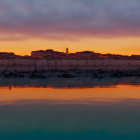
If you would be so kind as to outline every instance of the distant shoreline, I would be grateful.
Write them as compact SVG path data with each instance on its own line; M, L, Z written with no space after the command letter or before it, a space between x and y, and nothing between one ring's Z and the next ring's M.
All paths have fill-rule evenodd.
M7 73L15 74L18 73L33 73L38 72L36 73L55 71L84 71L108 71L125 71L128 73L134 73L135 75L135 71L137 74L140 70L140 60L107 60L101 59L103 60L99 60L87 59L89 60L81 59L63 59L59 60L47 59L10 59L0 59L0 74Z
M54 59L52 60L57 59L87 59L85 60L89 59L92 59L97 60L95 59L115 60L140 60L140 55L134 55L136 54L128 55L114 54L108 53L104 54L100 53L97 53L93 51L89 51L89 50L78 52L72 53L70 52L69 54L69 50L67 47L65 52L54 51L53 49L42 50L32 51L31 50L31 55L23 55L25 56L18 55L14 54L16 53L10 52L0 52L0 59L26 59L24 58L29 59Z

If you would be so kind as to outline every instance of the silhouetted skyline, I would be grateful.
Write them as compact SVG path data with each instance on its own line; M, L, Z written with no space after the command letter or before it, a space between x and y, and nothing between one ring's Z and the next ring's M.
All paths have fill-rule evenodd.
M87 51L76 52L74 53L69 53L69 48L66 48L65 52L62 52L56 51L52 49L42 50L33 51L32 50L31 55L23 55L25 56L18 55L14 54L16 53L10 52L0 52L0 59L9 58L16 58L20 57L23 58L27 58L44 59L63 59L67 58L72 59L82 59L80 58L85 59L136 59L140 60L140 55L132 55L130 56L126 55L114 54L106 53L108 54L103 54L92 51L87 50Z

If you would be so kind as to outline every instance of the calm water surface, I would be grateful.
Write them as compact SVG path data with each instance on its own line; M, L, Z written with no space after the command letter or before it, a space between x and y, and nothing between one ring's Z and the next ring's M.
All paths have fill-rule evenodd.
M41 88L30 88L12 87L10 91L8 87L1 87L0 90L0 140L60 140L99 140L131 140L140 139L140 86L126 85L119 85L114 87L110 87L80 88Z

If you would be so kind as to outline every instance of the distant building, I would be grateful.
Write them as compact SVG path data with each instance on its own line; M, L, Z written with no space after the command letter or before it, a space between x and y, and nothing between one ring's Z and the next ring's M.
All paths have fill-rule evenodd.
M140 55L131 55L131 57L129 58L133 59L140 60Z
M93 54L94 56L94 52L92 51L84 51L80 52L76 52L75 54L80 57L85 58L90 58Z
M32 51L31 54L32 59L33 58L37 58L41 59L46 58L60 58L66 55L65 54L65 53L52 50L53 49L49 49L44 51L42 50L36 51Z
M0 52L0 57L1 59L14 58L16 57L14 53L2 52Z
M67 47L66 49L66 55L70 54L69 53L69 49Z

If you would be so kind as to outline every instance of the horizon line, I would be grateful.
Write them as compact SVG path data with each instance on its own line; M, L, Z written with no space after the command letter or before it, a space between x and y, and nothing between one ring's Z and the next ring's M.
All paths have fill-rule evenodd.
M112 53L108 53L110 52L106 53L96 52L92 50L84 50L80 51L76 51L68 53L69 54L74 54L80 52L92 52L96 54L100 54L104 55L107 54L116 55L127 56L131 56L135 55L136 56L140 55L140 54L132 54L128 55L130 54L126 54ZM60 51L53 49L47 49L45 50L41 49L43 50L40 49L38 50L34 50L30 51L30 55L26 54L21 55L23 54L18 54L13 51L14 52L10 51L0 51L0 53L13 53L18 56L31 56L32 51L33 52L42 51L52 50L56 52L66 53L66 51ZM66 49L67 49L67 48L66 47ZM69 48L68 47L68 49L69 49Z

